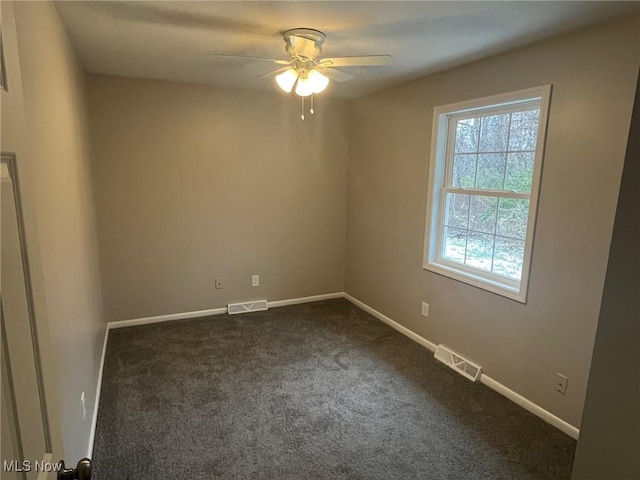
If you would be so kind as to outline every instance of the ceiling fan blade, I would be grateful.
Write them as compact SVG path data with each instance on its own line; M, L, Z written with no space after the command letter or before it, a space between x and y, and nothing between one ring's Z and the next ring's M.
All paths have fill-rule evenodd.
M283 65L289 65L291 62L291 60L284 60L265 58L261 57L245 56L232 55L222 54L213 54L212 56L217 58L230 59L256 60L259 61L267 61Z
M392 59L390 55L373 55L369 56L360 56L344 57L326 58L321 60L319 64L331 67L367 66L388 65L391 63Z
M287 66L268 72L257 76L257 78L259 78L271 76L278 74L290 69L292 67Z
M351 75L332 68L325 67L321 69L321 73L333 80L337 82L344 82L355 78Z

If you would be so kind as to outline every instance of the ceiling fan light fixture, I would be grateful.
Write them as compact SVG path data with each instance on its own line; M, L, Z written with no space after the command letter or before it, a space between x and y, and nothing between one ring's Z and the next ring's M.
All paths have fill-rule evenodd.
M285 92L290 93L295 83L298 78L298 74L296 70L291 68L276 76L275 79L279 87Z
M325 90L329 83L329 78L324 75L316 70L311 70L308 74L307 79L311 84L312 93L316 94L320 93Z
M295 92L298 96L305 97L310 95L314 92L313 88L313 84L309 78L304 78L300 77L296 85Z

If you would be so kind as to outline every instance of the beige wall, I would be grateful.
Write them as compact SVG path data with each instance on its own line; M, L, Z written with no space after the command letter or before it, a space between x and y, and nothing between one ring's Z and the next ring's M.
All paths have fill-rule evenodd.
M230 302L265 298L269 301L343 291L346 216L347 134L343 103L319 98L315 116L300 120L300 103L279 93L216 89L193 85L103 76L89 76L89 100L104 300L107 320L112 321L224 307ZM224 289L214 290L214 277L224 278ZM251 274L260 274L260 287L251 287Z
M2 149L16 152L20 178L38 321L41 326L46 319L48 332L41 331L41 339L51 337L51 350L46 349L48 342L43 342L45 370L50 373L53 363L57 364L55 379L48 375L48 383L56 382L56 398L47 398L57 406L49 412L56 424L60 420L65 458L73 463L87 454L101 348L105 327L102 316L92 195L89 170L88 130L85 115L83 74L52 2L19 2L11 4L15 14L17 44L7 56L12 58L8 65L11 98L2 112ZM83 423L80 396L84 390L87 404L87 419Z
M346 291L432 342L445 344L483 365L486 374L568 422L579 428L600 304L639 63L639 22L636 16L533 45L391 89L355 101L350 119ZM527 306L422 269L422 261L433 107L546 84L553 84L551 108ZM556 371L570 377L566 396L553 392ZM419 315L423 300L431 304L429 319Z
M579 443L577 448L572 479L577 480L620 479L640 479L640 349L640 300L639 296L640 274L640 219L638 213L640 196L640 83L636 88L635 103L614 227L613 235L596 338Z

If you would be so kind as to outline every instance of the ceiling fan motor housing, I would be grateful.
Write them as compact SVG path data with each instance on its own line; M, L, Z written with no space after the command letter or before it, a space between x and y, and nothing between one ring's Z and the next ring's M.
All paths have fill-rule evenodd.
M299 60L303 62L310 60L315 60L318 55L322 52L322 45L326 37L324 33L315 29L305 28L295 28L283 32L283 37L286 44L286 50L294 60Z

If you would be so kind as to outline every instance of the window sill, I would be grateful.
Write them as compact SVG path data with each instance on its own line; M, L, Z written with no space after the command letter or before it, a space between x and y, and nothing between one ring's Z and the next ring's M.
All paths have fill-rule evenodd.
M467 284L490 292L516 301L520 303L526 304L527 300L526 291L524 292L520 289L494 281L485 278L480 276L458 270L439 263L427 262L423 267L424 269L450 278Z

